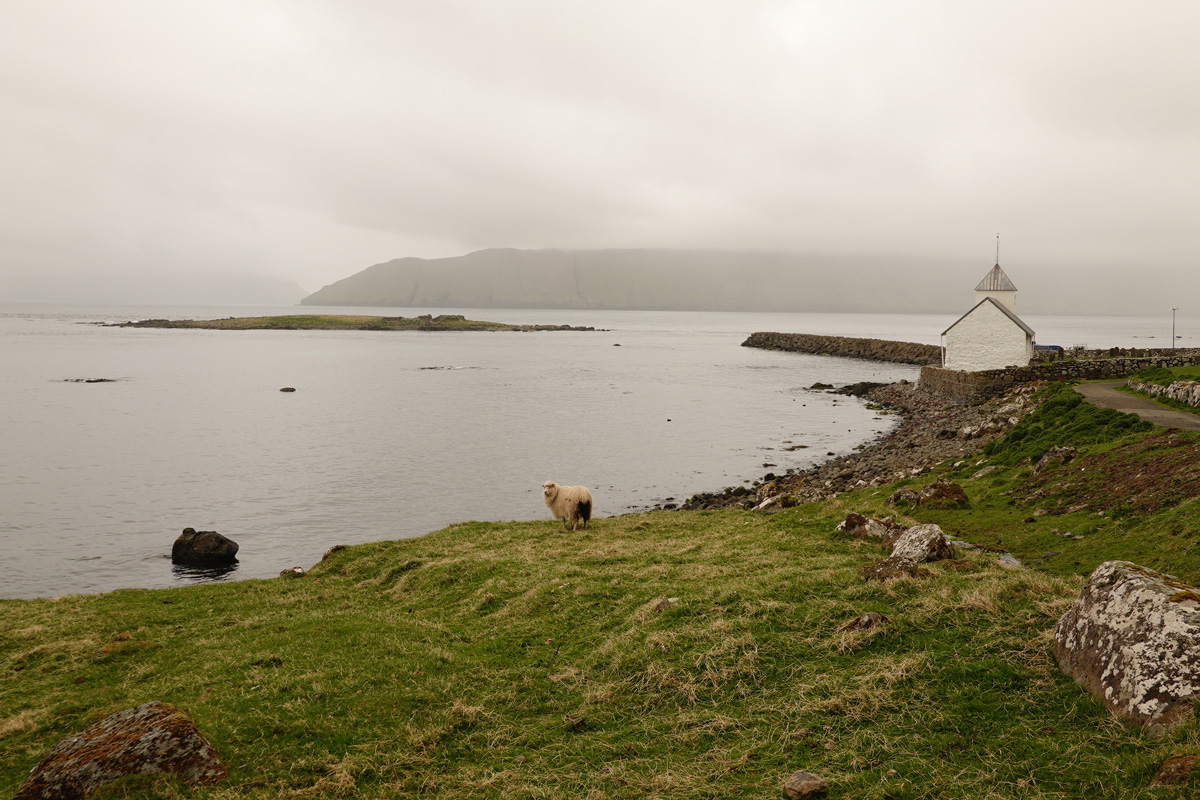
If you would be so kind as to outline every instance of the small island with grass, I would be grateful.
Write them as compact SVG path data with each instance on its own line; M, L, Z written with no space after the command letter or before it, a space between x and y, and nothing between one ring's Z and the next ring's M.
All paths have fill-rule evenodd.
M585 326L510 324L485 321L468 320L462 315L451 314L434 316L428 314L415 317L388 316L297 314L253 317L235 317L207 320L183 320L149 319L106 324L105 327L173 328L236 330L361 330L384 331L497 331L532 332L541 331L595 331L595 327Z

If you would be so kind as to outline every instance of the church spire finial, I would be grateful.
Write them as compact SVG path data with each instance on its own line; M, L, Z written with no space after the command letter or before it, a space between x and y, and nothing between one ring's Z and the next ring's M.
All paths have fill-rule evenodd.
M1000 236L997 232L996 239L996 264L999 265L999 242Z

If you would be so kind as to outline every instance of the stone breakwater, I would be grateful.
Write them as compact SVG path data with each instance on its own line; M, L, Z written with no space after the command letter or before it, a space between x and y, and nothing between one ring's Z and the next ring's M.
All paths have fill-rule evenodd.
M1194 381L1176 381L1166 386L1130 381L1127 386L1134 391L1144 393L1156 397L1166 397L1193 407L1200 407L1200 382Z
M867 394L870 400L896 410L902 414L900 424L890 432L857 453L837 457L803 472L781 475L769 473L748 486L728 487L721 491L697 494L681 506L684 511L726 507L777 508L831 498L842 492L881 485L928 472L935 465L950 458L976 453L987 443L1003 435L1037 406L1031 396L1045 384L1016 386L1005 396L977 405L966 405L947 400L906 381L874 388Z
M941 348L934 345L877 339L827 336L807 334L764 332L755 332L743 342L741 346L812 354L919 365L941 364Z

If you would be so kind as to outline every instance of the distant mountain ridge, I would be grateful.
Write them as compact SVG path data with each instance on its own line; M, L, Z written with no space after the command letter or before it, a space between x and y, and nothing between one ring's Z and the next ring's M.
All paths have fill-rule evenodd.
M797 254L746 251L639 249L559 250L486 249L455 257L432 259L409 257L376 264L303 298L302 305L420 308L520 308L869 313L964 313L975 304L974 288L993 266L991 258L972 260L902 256ZM1180 266L1114 263L1052 266L1044 263L1005 262L1006 271L1018 288L1018 314L1073 315L1160 315L1179 299L1200 293L1200 271Z
M970 271L951 262L922 259L696 250L620 249L588 250L552 250L486 249L455 257L435 259L406 257L375 265L325 287L301 300L302 305L425 308L528 308L727 311L946 312L962 308L982 266Z

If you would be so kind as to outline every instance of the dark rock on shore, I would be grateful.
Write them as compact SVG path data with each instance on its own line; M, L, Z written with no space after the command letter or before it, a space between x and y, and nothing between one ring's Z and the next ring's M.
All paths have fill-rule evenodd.
M239 546L236 542L214 531L196 531L190 527L184 529L172 546L172 562L177 564L198 565L228 564L235 561Z
M835 390L836 394L860 397L867 397L872 390L888 385L876 382L865 381L844 386Z

